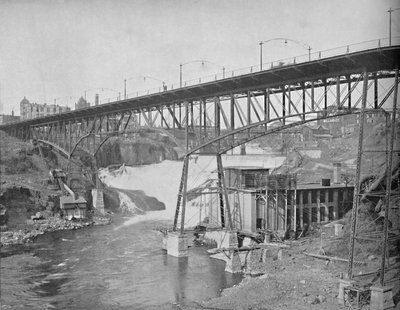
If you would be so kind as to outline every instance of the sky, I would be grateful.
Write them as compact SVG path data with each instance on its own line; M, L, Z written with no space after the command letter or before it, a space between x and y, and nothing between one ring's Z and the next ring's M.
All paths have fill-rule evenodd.
M259 41L270 41L263 45L263 58L265 62L309 53L304 46L310 46L314 52L381 38L389 38L389 8L400 8L399 0L167 0L0 0L0 113L11 114L12 109L19 116L19 103L25 96L30 102L53 103L73 107L75 102L86 93L88 101L92 101L96 92L102 99L123 95L125 78L128 93L161 86L161 81L178 86L180 64L185 64L182 68L183 81L220 72L222 67L230 70L259 64ZM400 36L400 9L392 13L392 37ZM288 38L287 44L273 38ZM206 60L204 65L193 60Z

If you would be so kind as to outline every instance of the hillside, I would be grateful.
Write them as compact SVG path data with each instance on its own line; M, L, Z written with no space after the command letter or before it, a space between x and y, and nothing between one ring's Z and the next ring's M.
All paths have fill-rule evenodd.
M333 178L333 163L341 163L342 181L350 182L354 181L357 155L358 135L354 134L347 136L334 138L329 142L320 141L318 144L318 150L320 150L320 156L316 158L308 155L303 150L294 148L294 150L289 153L287 158L281 167L277 168L273 173L293 173L297 174L299 183L320 183L322 178ZM364 153L362 157L362 176L379 174L384 167L386 158L385 149L386 137L388 130L385 124L381 123L373 126L366 126L364 138ZM399 149L399 142L395 140L394 149ZM396 131L400 131L398 123Z
M110 165L126 163L125 164L131 166L158 163L167 159L172 160L176 160L181 152L178 141L164 131L149 129L142 129L138 131L139 132L127 134L123 137L113 137L107 140L100 150L96 158L98 163L99 167L106 167Z

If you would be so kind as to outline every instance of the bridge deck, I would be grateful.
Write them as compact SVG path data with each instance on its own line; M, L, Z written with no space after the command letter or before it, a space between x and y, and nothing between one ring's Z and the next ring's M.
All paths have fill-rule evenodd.
M193 86L179 88L148 95L138 97L95 106L89 108L76 110L60 114L37 118L0 126L1 130L22 126L27 126L74 119L100 114L139 109L154 109L159 106L205 98L227 95L249 90L260 90L290 83L294 84L306 81L315 81L336 75L346 75L360 73L364 68L370 72L392 70L399 66L400 52L400 45L388 47L372 49L312 61L299 64L284 65L253 73L223 79Z

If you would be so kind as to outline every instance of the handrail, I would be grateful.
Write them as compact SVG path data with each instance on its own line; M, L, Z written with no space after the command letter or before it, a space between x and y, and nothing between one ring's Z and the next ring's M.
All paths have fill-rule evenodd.
M333 48L295 56L276 60L262 64L262 67L266 69L261 71L266 71L284 65L299 64L327 58L374 48L387 47L400 44L400 36L392 37L391 46L389 43L389 38L383 38L365 41ZM217 73L199 77L193 79L182 81L182 87L188 87L210 82L217 81L234 77L238 77L250 73L261 72L260 68L260 64L251 66L233 69L229 71L226 70L224 75L220 72ZM165 90L158 88L153 88L151 89L146 89L133 92L127 94L127 99L130 99L146 95L158 93ZM180 88L178 82L171 84L166 84L169 89L173 89Z
M257 72L267 71L282 66L305 63L328 58L366 50L392 46L400 45L400 36L395 36L390 39L386 38L375 39L329 49L282 59L275 60L267 63L263 63L262 66L266 70L260 70L260 64L247 67L239 68L214 74L196 78L182 82L182 88L231 78ZM126 99L131 99L154 94L161 93L167 90L179 89L179 82L171 84L165 84L166 88L162 87L158 87L136 91L127 94ZM120 101L120 96L103 99L102 102L109 104Z

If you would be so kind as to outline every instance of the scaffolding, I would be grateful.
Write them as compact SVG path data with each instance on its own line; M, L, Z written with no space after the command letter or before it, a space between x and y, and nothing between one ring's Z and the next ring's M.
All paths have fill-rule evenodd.
M399 241L399 227L389 225L395 214L399 212L400 193L399 188L399 160L393 165L395 158L395 154L399 155L399 150L393 148L396 137L397 96L398 90L398 69L396 69L393 97L393 105L390 112L380 111L386 114L386 133L385 150L367 150L364 145L364 128L367 114L375 111L366 110L367 96L367 74L364 72L364 85L362 103L360 115L360 127L357 158L356 180L354 193L351 223L351 231L349 251L349 258L347 275L349 280L358 280L362 282L366 276L371 276L373 282L379 279L379 284L383 286L388 285L392 281L398 279L400 267L394 256L398 255L395 242ZM379 176L375 175L368 178L362 176L363 165L366 154L380 152L385 154L384 174ZM362 254L371 256L371 247L381 250L380 265L374 264L359 266L354 262L360 259ZM374 213L379 213L378 217L371 217L368 208L374 208Z
M262 186L256 195L257 223L257 229L266 230L277 232L285 233L289 230L296 231L296 202L297 176L294 174L276 174L267 176L260 183Z

